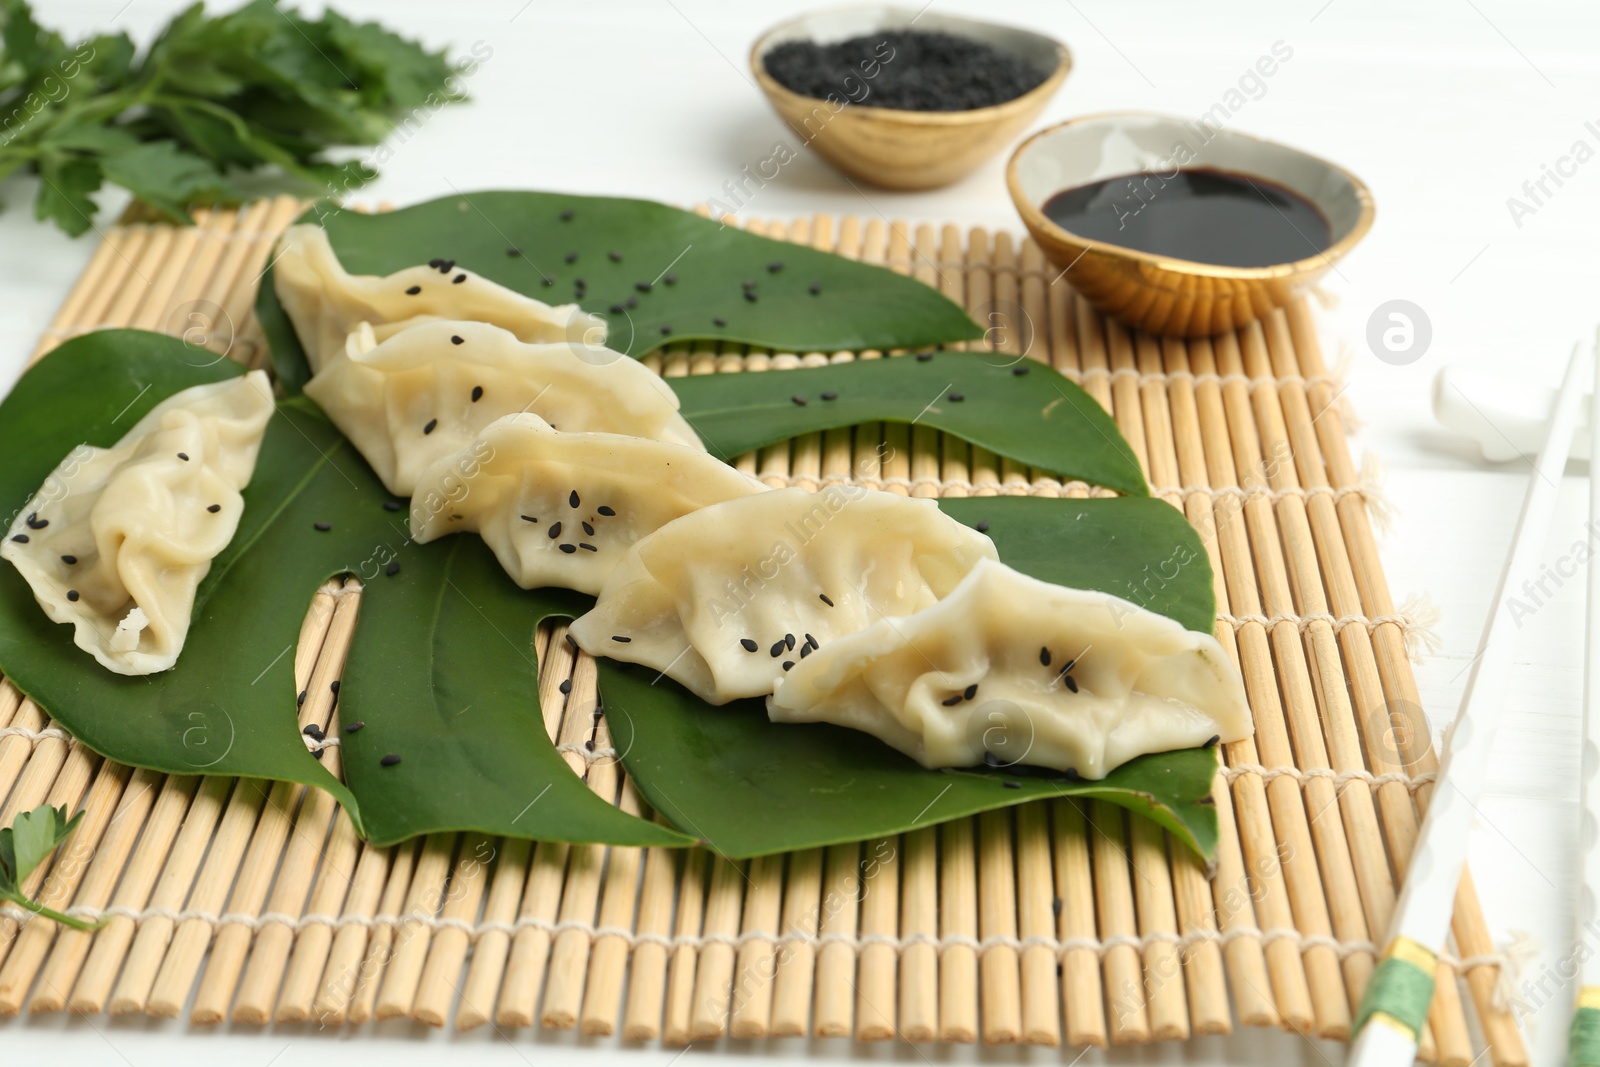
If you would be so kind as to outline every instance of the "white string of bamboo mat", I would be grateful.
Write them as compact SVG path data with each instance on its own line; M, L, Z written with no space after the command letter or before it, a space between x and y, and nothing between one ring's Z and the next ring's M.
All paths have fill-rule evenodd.
M534 929L554 937L571 930L596 938L621 938L631 949L652 944L670 951L685 947L699 949L717 945L740 949L751 943L795 945L819 949L838 943L858 952L873 946L885 946L902 955L910 947L927 945L940 955L950 948L967 948L981 955L1001 948L1019 952L1036 947L1048 948L1057 958L1076 951L1089 951L1100 957L1125 945L1141 952L1157 944L1172 944L1187 952L1203 942L1225 947L1241 937L1267 943L1291 941L1303 952L1316 948L1329 948L1342 959L1355 955L1377 956L1380 948L1370 940L1343 942L1326 935L1306 934L1292 928L1261 929L1253 925L1235 926L1226 931L1200 928L1183 933L1156 930L1142 935L1120 934L1102 938L996 935L980 938L962 934L815 934L792 930L781 934L765 930L751 930L735 934L683 934L670 936L575 920L554 921L527 915L512 921L469 921L463 918L418 913L365 915L216 913L195 909L114 906L103 909L75 907L66 910L73 917L95 922L121 918L139 925L154 918L177 924L198 920L213 927L242 926L254 932L278 924L299 933L310 927L424 927L432 931L456 930L474 941L491 932L512 936L524 929ZM1461 959L1444 953L1439 960L1461 973L1483 967L1509 968L1511 959L1504 951ZM24 923L36 916L14 905L4 905L0 915Z

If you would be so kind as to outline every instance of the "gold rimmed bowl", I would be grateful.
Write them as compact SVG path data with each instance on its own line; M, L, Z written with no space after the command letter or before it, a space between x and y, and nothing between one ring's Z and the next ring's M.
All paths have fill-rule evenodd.
M844 173L881 187L900 190L932 189L962 178L1011 142L1038 114L1067 77L1072 59L1065 45L1049 37L1018 28L912 8L892 6L861 6L817 11L781 23L760 36L752 47L750 62L754 76L776 111L804 142ZM905 110L872 106L872 79L877 73L865 71L830 100L802 96L782 86L767 73L763 58L777 45L801 39L827 44L873 33L912 29L947 33L979 41L1022 58L1050 72L1041 84L1018 98L990 107L949 112Z
M1066 280L1100 310L1135 328L1171 336L1199 337L1239 328L1290 302L1306 291L1361 240L1373 224L1375 209L1369 190L1357 177L1337 165L1291 147L1203 122L1147 113L1107 113L1074 119L1035 133L1015 150L1006 169L1009 192L1028 230L1049 259L1065 271ZM1271 182L1308 200L1328 221L1331 241L1324 251L1308 244L1305 258L1264 267L1234 267L1179 259L1090 240L1061 227L1044 214L1043 205L1056 192L1123 175L1170 174L1175 166L1213 168Z

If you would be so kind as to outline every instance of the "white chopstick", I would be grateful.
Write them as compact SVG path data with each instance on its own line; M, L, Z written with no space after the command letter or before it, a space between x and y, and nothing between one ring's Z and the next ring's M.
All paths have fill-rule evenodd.
M1600 959L1591 940L1593 926L1600 917L1600 563L1591 556L1588 566L1582 748L1580 754L1580 838L1582 877L1576 911L1575 954L1582 962L1574 1015L1569 1028L1569 1067L1592 1067L1600 1064ZM1591 530L1600 519L1600 478L1595 477L1593 465L1600 462L1600 418L1590 418L1591 469L1589 518ZM1596 334L1595 396L1600 397L1600 331Z
M1465 689L1457 719L1446 740L1446 751L1390 928L1388 945L1363 997L1349 1062L1352 1067L1407 1067L1415 1061L1418 1036L1431 1001L1437 958L1448 935L1458 883L1464 868L1475 806L1488 778L1495 733L1506 703L1508 669L1517 625L1506 604L1508 595L1537 574L1586 387L1586 361L1580 347L1574 346L1546 441L1535 463L1514 537Z

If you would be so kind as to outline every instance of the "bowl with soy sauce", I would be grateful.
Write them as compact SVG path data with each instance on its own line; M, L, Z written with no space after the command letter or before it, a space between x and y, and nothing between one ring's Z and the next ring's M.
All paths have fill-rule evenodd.
M1100 310L1135 328L1170 336L1200 337L1236 329L1265 316L1305 292L1369 231L1376 212L1368 188L1348 170L1297 149L1197 120L1142 113L1110 113L1074 119L1038 132L1016 148L1007 169L1008 188L1029 232L1070 283Z

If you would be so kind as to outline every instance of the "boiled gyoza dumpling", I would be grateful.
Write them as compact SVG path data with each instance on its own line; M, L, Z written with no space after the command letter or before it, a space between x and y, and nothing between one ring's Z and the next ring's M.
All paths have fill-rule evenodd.
M867 732L931 767L975 766L985 761L1050 767L1097 780L1135 756L1248 737L1253 725L1241 680L1217 640L1118 597L1040 582L998 562L982 561L948 597L909 617L882 621L827 644L784 676L768 702L769 717L775 722L828 722Z
M271 386L262 370L241 377L182 390L155 407L112 448L80 446L63 460L13 522L0 553L18 568L50 620L74 625L74 642L112 672L143 676L173 667L187 636L196 588L233 536L244 508L240 492L251 479L264 430L274 410Z
M944 515L932 500L914 499L852 486L833 486L814 493L798 488L776 490L711 506L679 518L635 544L602 587L595 607L572 624L570 632L583 650L660 669L713 704L769 693L781 675L835 637L926 608L951 591L979 561L997 556L990 539Z
M420 543L463 530L479 533L512 578L523 588L557 586L595 594L634 542L682 515L725 500L767 491L763 485L703 452L677 444L617 434L557 432L536 415L523 413L500 418L462 449L436 462L418 481L410 516L412 537Z
M347 338L347 351L329 360L304 389L359 450L392 493L409 497L426 467L471 443L484 428L503 415L532 411L563 432L600 431L664 440L703 449L698 437L678 413L678 397L660 377L640 363L609 350L570 343L526 344L504 329L482 323L438 321L410 325L379 341L375 332L362 324Z
M437 318L489 322L530 343L566 341L604 343L603 321L582 311L577 305L550 306L458 267L453 260L438 259L384 276L347 274L334 252L322 227L301 223L285 230L273 271L276 294L300 338L313 374L344 348L347 335L362 321L380 326L418 319Z

